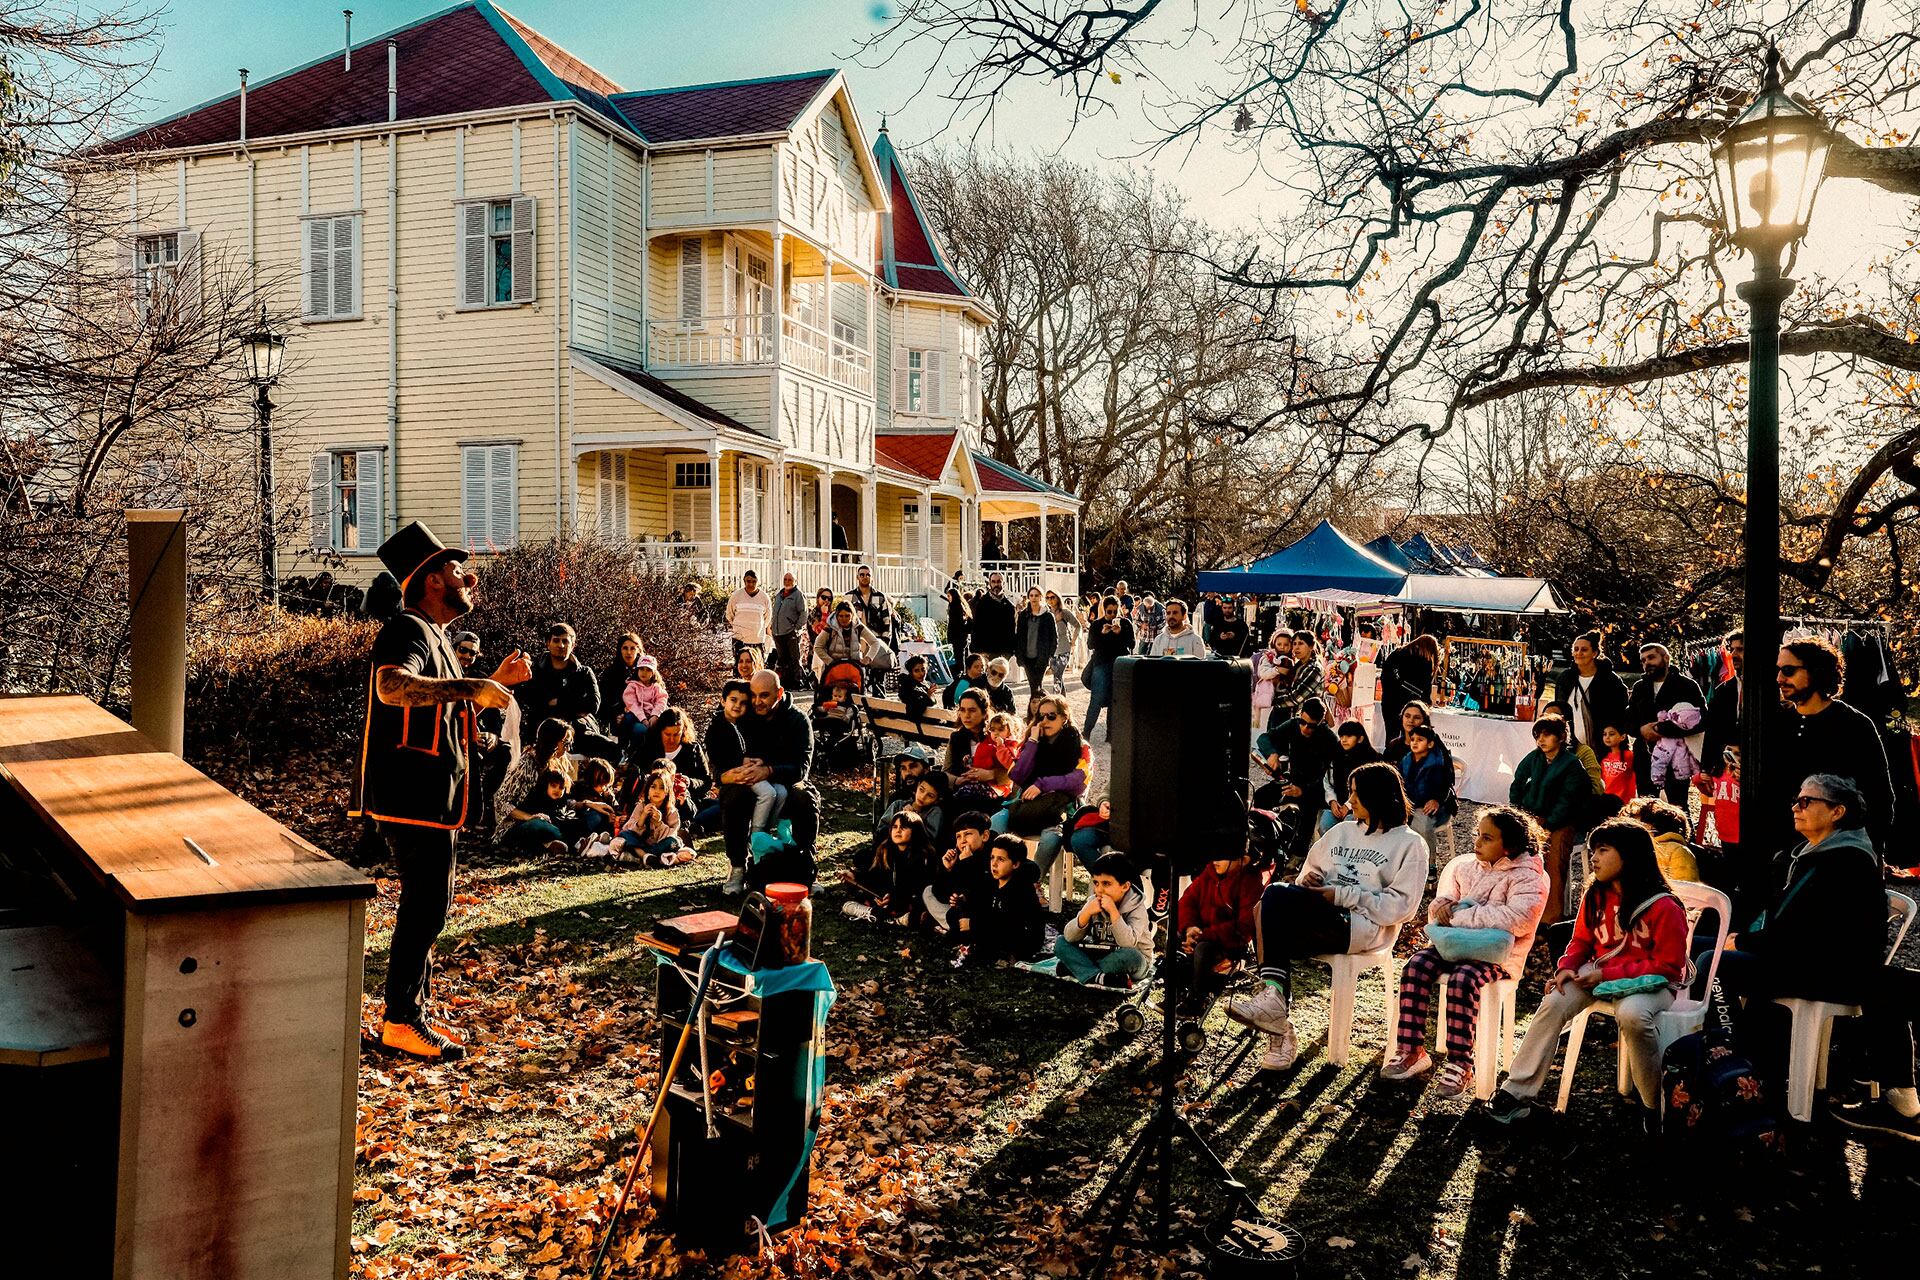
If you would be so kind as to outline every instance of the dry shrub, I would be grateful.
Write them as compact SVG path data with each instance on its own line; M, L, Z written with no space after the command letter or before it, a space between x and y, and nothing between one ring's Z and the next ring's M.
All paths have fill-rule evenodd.
M186 700L186 736L189 756L201 758L238 752L243 758L280 765L290 756L348 764L357 753L365 715L365 693L372 645L380 624L359 618L324 618L281 613L252 635L197 638L189 649Z
M658 659L671 699L699 719L709 710L724 677L730 650L724 633L677 604L682 581L628 547L586 539L566 538L530 544L472 562L480 577L476 610L456 626L474 631L482 639L483 667L489 669L513 647L524 648L536 662L544 660L546 629L554 621L570 622L578 634L577 656L597 672L616 656L619 634L631 630L641 637L646 652Z

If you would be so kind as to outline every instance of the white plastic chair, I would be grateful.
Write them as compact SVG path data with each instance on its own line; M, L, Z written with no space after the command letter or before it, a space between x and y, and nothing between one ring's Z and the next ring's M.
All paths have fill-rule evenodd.
M1518 980L1510 978L1496 979L1482 987L1476 1021L1473 1067L1474 1096L1481 1101L1490 1098L1496 1085L1499 1070L1512 1062L1515 1031ZM1448 985L1443 976L1437 991L1436 1017L1441 1037L1445 1036Z
M1063 840L1056 858L1049 871L1048 892L1048 907L1050 912L1058 914L1062 911L1066 894L1073 884L1076 864L1070 842ZM1027 847L1029 861L1033 860L1037 853L1039 838L1031 836L1020 837Z
M1804 1123L1811 1120L1814 1093L1826 1087L1833 1020L1837 1017L1858 1017L1861 1013L1860 1006L1782 996L1773 1002L1788 1009L1792 1018L1787 1092L1789 1116ZM1912 897L1888 890L1888 909L1893 935L1885 956L1890 963L1913 923L1916 905Z
M1312 958L1330 968L1327 1058L1337 1068L1347 1063L1359 979L1367 971L1377 967L1381 973L1383 996L1389 1021L1393 1019L1397 1005L1398 983L1393 964L1393 949L1398 932L1381 949L1365 953L1322 955Z
M1732 905L1726 894L1703 883L1675 880L1669 887L1687 910L1689 931L1700 913L1711 909L1716 915L1716 936L1703 991L1711 987L1729 930ZM1662 1052L1677 1039L1700 1029L1704 1022L1706 1003L1682 989L1671 1006L1657 1016L1655 1026L1658 1048ZM1571 1019L1555 1111L1564 1112L1569 1100L1580 1049L1588 1019L1594 1014L1615 1015L1615 1003L1598 999ZM1629 1055L1622 1038L1617 1051L1616 1089L1623 1097L1633 1094Z

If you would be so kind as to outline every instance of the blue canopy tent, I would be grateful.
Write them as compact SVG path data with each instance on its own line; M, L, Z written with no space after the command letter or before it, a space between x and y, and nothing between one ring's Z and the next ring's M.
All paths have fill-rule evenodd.
M1242 567L1199 572L1197 584L1199 591L1262 595L1307 594L1330 590L1364 594L1375 598L1396 596L1406 584L1407 572L1372 552L1324 520L1314 530L1289 547Z

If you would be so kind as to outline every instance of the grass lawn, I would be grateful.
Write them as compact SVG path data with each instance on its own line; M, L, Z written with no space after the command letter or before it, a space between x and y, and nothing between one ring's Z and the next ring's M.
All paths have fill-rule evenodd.
M1748 1171L1700 1165L1640 1138L1614 1092L1611 1023L1592 1025L1570 1110L1506 1131L1412 1087L1376 1079L1386 1028L1377 982L1363 982L1349 1065L1325 1063L1323 974L1307 964L1297 999L1302 1058L1281 1080L1256 1079L1252 1059L1222 1075L1241 1033L1214 1010L1209 1047L1190 1064L1183 1096L1193 1118L1270 1212L1296 1224L1310 1243L1304 1275L1369 1277L1904 1275L1920 1153L1847 1143L1827 1124L1797 1135L1789 1154ZM1113 997L1013 970L955 973L944 945L846 919L830 886L816 905L814 947L840 989L828 1026L827 1091L810 1216L763 1258L720 1262L676 1251L639 1191L617 1238L615 1275L1038 1277L1085 1274L1105 1232L1081 1216L1151 1105L1158 1037L1116 1033ZM356 1276L494 1275L549 1280L584 1275L658 1078L650 960L633 938L659 918L717 903L725 866L716 839L693 867L670 873L476 858L461 874L459 905L440 950L438 996L473 1048L467 1063L432 1069L369 1056L362 1062L354 1265ZM1145 1249L1145 1224L1128 1225L1110 1276L1203 1275L1196 1230L1225 1204L1184 1156L1174 1184L1180 1219L1170 1252ZM830 882L865 829L866 795L827 788L821 880ZM368 1017L376 1016L396 886L387 882L369 914ZM1537 977L1521 990L1521 1026L1540 998Z

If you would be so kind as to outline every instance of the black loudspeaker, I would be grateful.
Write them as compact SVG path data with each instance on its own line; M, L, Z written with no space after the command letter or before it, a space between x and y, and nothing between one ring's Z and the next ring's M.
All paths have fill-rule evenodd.
M1224 851L1242 851L1247 845L1247 792L1253 671L1247 662L1154 657L1123 657L1114 664L1111 711L1111 832L1114 845L1136 856L1159 855L1171 857L1177 874L1189 874Z

